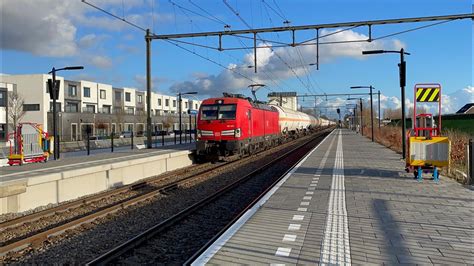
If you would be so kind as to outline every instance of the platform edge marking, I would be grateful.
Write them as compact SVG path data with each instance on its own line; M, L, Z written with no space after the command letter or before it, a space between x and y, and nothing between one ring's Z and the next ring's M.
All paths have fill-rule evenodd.
M280 188L282 184L286 182L289 177L315 152L322 144L326 142L328 138L334 134L335 130L328 135L311 151L272 189L258 202L238 219L236 223L233 225L223 234L190 265L204 265L222 248L239 229L243 226L270 197Z

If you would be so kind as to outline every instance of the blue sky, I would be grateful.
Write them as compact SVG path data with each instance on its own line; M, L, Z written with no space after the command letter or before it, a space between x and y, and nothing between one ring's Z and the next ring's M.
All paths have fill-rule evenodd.
M192 46L185 47L227 67L237 65L234 73L168 43L156 40L152 44L152 71L155 91L169 93L181 90L199 90L201 98L219 95L223 90L249 94L247 87L251 82L234 74L238 72L267 85L268 89L263 89L257 94L262 100L269 91L296 91L300 94L309 93L347 93L352 85L372 85L383 92L382 107L399 107L398 66L399 58L397 54L390 54L362 57L359 51L366 48L397 49L404 47L412 54L407 57L407 96L413 100L413 84L424 82L436 82L442 85L446 106L443 111L451 112L467 102L474 102L473 73L473 22L469 20L459 20L387 38L381 42L371 43L321 46L321 60L320 71L313 66L301 67L315 61L315 47L289 48L259 49L258 59L259 73L255 76L252 69L241 68L253 61L251 51L245 50L220 52ZM144 88L145 66L145 50L144 33L122 22L97 11L78 0L61 1L57 0L19 1L1 1L3 21L2 29L2 47L0 73L11 74L46 73L54 66L84 65L85 71L67 72L60 73L67 78L91 80L121 86ZM426 0L419 1L397 0L376 1L282 0L226 0L252 28L282 26L284 18L297 25L453 14L472 13L472 1ZM94 4L129 20L158 34L223 30L223 24L185 10L189 9L202 14L204 10L229 25L235 30L248 28L221 0L154 0L89 0ZM378 26L373 29L373 37L380 36L428 24L413 24ZM344 40L367 36L367 28L362 27L331 36L332 40ZM238 42L236 38L228 37L224 39L224 47L252 47L252 41L242 39L243 44ZM289 43L292 36L288 33L268 33L260 37ZM216 46L217 38L201 38L187 41ZM297 41L314 37L315 31L297 33ZM343 97L322 104L345 104ZM292 66L299 78L295 76L287 65ZM301 102L305 106L311 106L313 102Z

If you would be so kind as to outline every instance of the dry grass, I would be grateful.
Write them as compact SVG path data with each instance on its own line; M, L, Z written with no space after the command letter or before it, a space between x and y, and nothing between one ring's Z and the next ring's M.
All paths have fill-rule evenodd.
M441 173L452 178L463 184L467 183L467 179L459 172L467 173L466 152L467 145L470 137L468 134L459 131L451 130L446 130L443 135L448 137L451 142L451 155L450 153L451 164L450 169L443 169ZM399 153L402 153L401 132L401 128L394 126L385 126L379 131L376 127L374 131L375 141ZM364 128L364 136L371 139L371 127Z

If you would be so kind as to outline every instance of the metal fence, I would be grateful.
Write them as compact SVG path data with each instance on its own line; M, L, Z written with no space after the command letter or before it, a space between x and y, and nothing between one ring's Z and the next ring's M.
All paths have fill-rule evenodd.
M468 176L468 184L470 185L474 185L474 151L473 153L474 140L472 139L470 139L468 144L467 153L467 162L468 168L467 172Z
M114 134L95 136L86 133L81 136L81 140L75 141L70 141L64 142L60 140L66 136L59 136L60 142L60 150L62 154L62 157L88 155L95 153L114 152L145 148L147 147L147 141L146 132L141 132L138 134L135 132L123 132L120 134ZM152 132L152 140L151 144L152 148L158 148L164 146L184 144L195 142L195 130L182 131L181 138L180 137L179 131L175 131L171 134L165 131L160 131Z

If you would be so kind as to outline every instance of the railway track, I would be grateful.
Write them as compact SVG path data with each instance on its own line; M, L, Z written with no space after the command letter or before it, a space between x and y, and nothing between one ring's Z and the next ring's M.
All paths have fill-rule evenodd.
M312 143L318 142L329 132L323 132L316 137L279 156L271 161L246 174L242 177L236 180L183 210L153 226L125 242L119 245L91 261L86 265L95 265L131 263L150 263L150 261L127 261L126 258L138 254L155 253L152 251L148 252L140 249L146 249L147 242L151 242L149 245L153 246L153 239L159 237L159 234L172 230L180 226L183 221L189 220L191 216L199 215L200 212L206 214L203 209L214 203L238 188L243 184L247 182L259 174L285 159L295 152L303 149ZM277 178L261 192L259 192L258 196L237 215L233 218L231 222L226 224L216 236L215 236L199 250L202 250L217 237L260 198L268 192L280 179L284 177L291 167L285 173ZM304 156L301 156L293 166ZM199 222L199 219L194 218L193 220ZM171 262L169 260L168 263L176 263L176 261ZM163 261L158 262L163 263Z
M71 212L76 209L82 209L86 206L90 205L107 197L118 197L119 199L110 204L106 204L94 209L87 213L82 213L66 219L62 219L60 223L46 225L42 229L20 236L11 238L7 241L2 241L2 245L0 248L0 256L3 257L12 253L16 253L29 247L33 247L45 241L50 237L59 235L67 230L75 228L85 224L90 223L97 219L118 211L130 206L147 200L159 194L163 194L195 179L202 178L210 173L231 165L236 162L233 161L211 166L207 165L194 166L193 172L190 175L184 178L161 185L156 185L163 182L163 178L169 180L172 176L183 175L183 172L190 172L190 169L179 171L160 178L152 178L142 182L122 187L115 190L99 194L76 201L60 205L56 207L4 222L0 224L3 233L10 230L23 227L25 223L37 223L42 220L56 216L61 216ZM121 198L117 195L133 193L125 197ZM253 160L251 156L239 161Z

